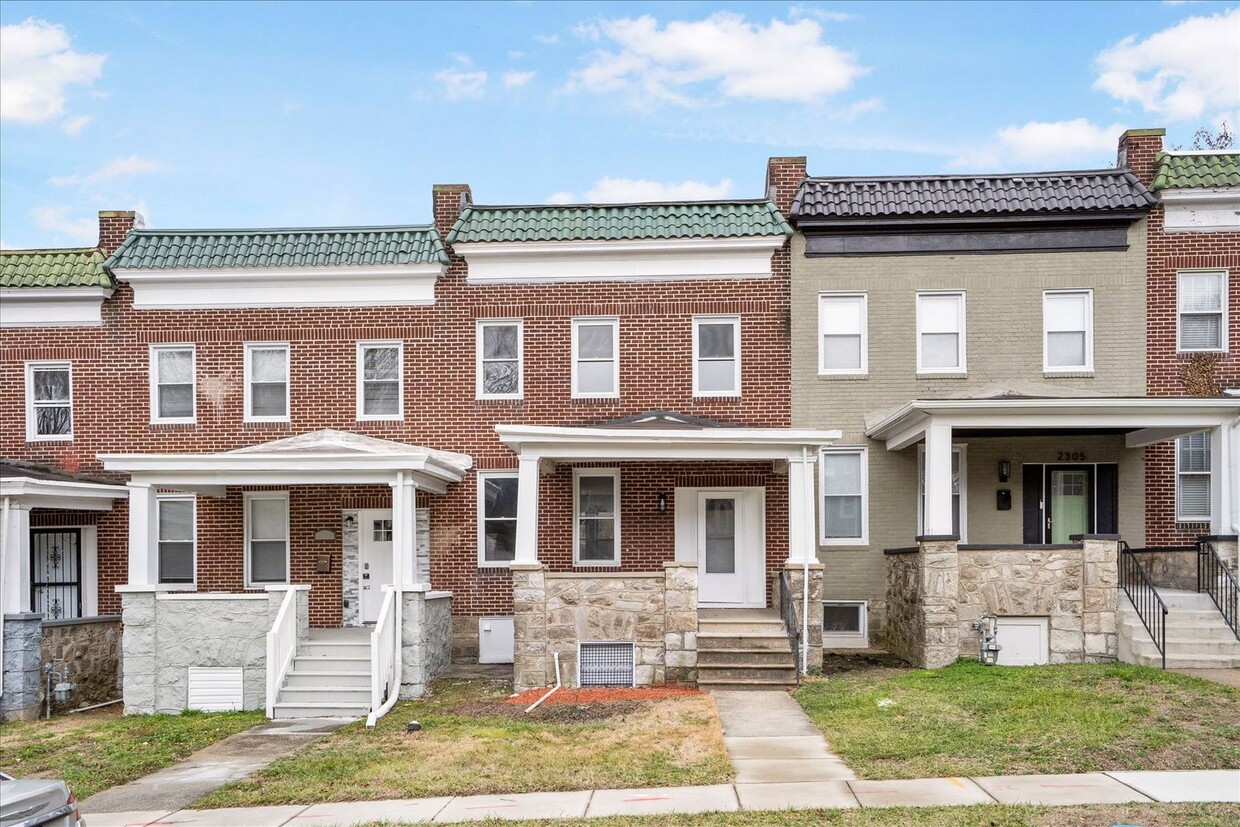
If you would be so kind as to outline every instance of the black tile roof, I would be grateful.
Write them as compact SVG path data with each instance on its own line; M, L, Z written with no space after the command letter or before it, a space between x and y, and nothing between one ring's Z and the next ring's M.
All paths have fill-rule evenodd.
M1131 171L1120 169L981 175L834 178L807 178L798 188L790 214L790 220L874 219L964 218L1147 211L1157 200Z

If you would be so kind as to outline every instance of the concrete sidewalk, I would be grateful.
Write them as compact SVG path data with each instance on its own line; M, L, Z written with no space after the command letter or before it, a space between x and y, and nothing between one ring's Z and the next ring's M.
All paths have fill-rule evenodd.
M167 825L196 825L204 827L343 827L376 821L437 824L492 819L576 818L616 815L655 815L762 810L991 804L1078 805L1082 804L1212 802L1240 803L1240 770L1166 772L1130 772L877 781L841 780L806 782L749 783L696 787L540 793L207 810L154 811L87 815L89 827L163 827Z

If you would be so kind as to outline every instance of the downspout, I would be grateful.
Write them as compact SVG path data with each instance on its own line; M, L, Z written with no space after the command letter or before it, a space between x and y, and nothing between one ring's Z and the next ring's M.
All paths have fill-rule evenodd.
M412 516L405 511L405 475L402 471L397 474L398 489L400 496L400 507L402 512L401 525L401 547L394 563L394 572L396 576L395 597L394 670L394 684L390 704L384 704L389 708L398 698L403 679L403 589L404 579L403 564L405 555L403 547L411 534L416 538L416 528L405 518Z
M809 554L813 547L815 539L813 532L817 532L816 521L806 539L806 548L802 550L803 562L803 590L801 642L801 675L808 674L808 626L809 574L810 569ZM814 513L812 509L815 503L812 477L804 480L806 489L804 506L810 510L806 511L807 515ZM802 446L802 474L809 463L807 446Z
M0 663L3 663L4 615L8 607L3 605L7 595L8 579L8 557L13 551L8 546L8 528L10 517L10 497L5 496L0 507Z

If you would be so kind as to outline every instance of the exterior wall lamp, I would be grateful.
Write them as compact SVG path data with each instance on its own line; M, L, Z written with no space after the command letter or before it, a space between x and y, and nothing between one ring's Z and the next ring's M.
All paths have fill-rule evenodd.
M1011 461L1005 459L998 462L998 473L1000 482L1006 482L1010 479L1012 466Z
M657 503L657 510L660 512L666 512L668 505L668 495L662 492L658 494L656 499Z

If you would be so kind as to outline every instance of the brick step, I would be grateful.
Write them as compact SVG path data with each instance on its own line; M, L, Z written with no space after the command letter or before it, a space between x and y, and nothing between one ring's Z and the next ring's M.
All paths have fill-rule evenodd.
M368 667L366 671L331 671L327 670L302 672L291 671L286 674L285 688L314 688L320 686L334 686L369 689L371 685L371 676Z
M786 644L782 649L743 647L731 649L698 649L698 662L699 668L737 663L775 667L795 667L795 661L789 648Z
M761 665L735 662L728 664L714 664L707 666L698 665L698 680L700 685L704 680L708 683L715 682L744 683L755 681L789 681L796 684L796 668L792 665L772 667Z

